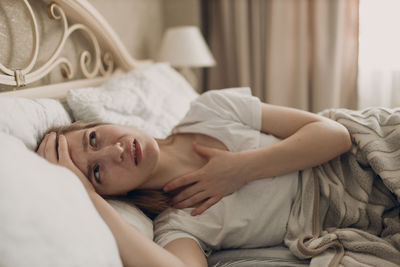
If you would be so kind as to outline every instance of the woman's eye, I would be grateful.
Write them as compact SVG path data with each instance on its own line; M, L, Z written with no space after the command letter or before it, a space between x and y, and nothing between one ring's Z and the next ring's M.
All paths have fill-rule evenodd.
M89 135L89 142L92 147L95 147L97 143L96 137L96 133L95 132L91 132Z
M95 181L99 184L101 184L100 175L100 170L98 165L96 165L93 169L93 174Z

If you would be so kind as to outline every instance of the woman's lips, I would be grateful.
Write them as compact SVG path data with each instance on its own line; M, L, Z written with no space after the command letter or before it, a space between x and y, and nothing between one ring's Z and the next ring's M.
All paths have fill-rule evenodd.
M134 142L135 148L135 164L138 165L141 161L142 157L142 153L140 144L135 138Z

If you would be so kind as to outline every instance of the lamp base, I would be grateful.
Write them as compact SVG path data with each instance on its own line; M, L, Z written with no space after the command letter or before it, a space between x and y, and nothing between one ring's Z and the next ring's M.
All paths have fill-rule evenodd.
M178 68L179 73L184 77L193 88L197 91L198 84L198 80L196 76L196 75L191 68L187 67L181 67L183 68Z

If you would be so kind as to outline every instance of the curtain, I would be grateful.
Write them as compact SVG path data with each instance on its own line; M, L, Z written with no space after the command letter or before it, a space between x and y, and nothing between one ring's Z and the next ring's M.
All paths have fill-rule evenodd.
M358 49L358 0L205 0L202 5L208 15L203 17L206 21L205 33L217 62L217 66L207 71L206 89L214 89L239 86L250 86L254 95L269 103L294 107L315 112L334 107L357 108L357 71Z

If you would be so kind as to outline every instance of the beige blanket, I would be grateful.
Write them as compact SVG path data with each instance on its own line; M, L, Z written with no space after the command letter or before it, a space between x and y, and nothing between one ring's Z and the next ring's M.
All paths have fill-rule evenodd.
M363 111L352 111L344 109L326 110L322 114L344 125L350 132L353 145L351 151L340 156L323 165L302 172L297 196L292 208L289 220L285 243L298 258L312 258L310 266L400 266L400 220L399 216L400 182L400 109L371 108Z

